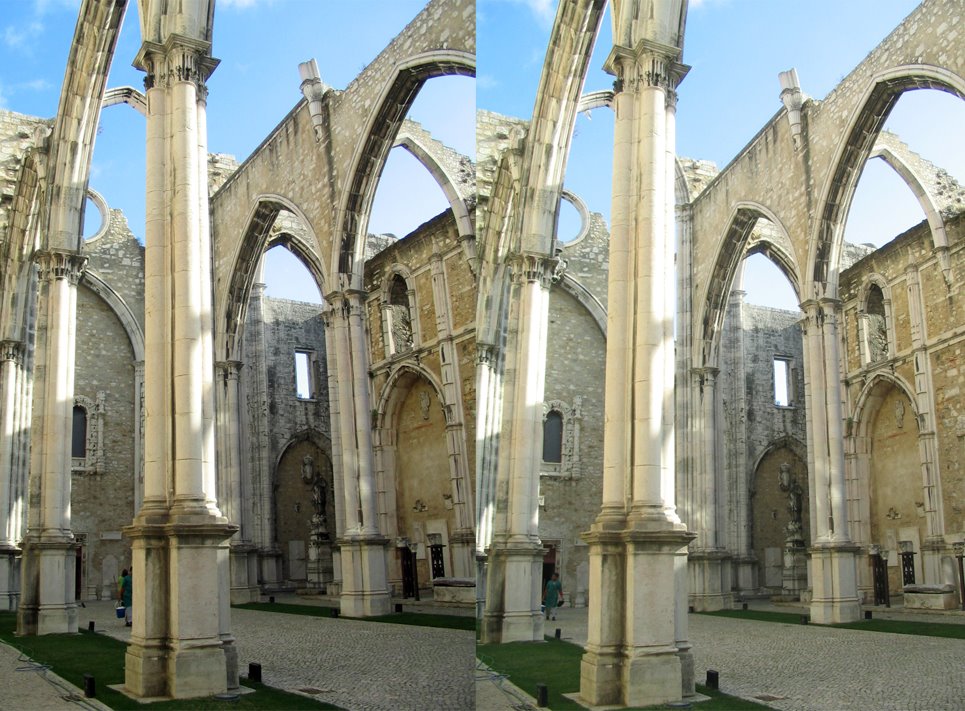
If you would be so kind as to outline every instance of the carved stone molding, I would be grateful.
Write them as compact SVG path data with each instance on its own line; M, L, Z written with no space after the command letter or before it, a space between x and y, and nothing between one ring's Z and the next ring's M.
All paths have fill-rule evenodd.
M544 255L528 254L514 254L507 257L507 264L510 269L514 283L519 284L526 282L539 282L542 287L546 289L550 288L557 267L558 259Z
M562 424L561 463L543 462L541 469L541 475L554 476L571 479L582 477L581 447L582 411L582 396L576 395L572 405L560 400L547 400L543 406L543 422L551 412L557 412L562 418Z
M21 341L11 340L4 340L0 342L0 361L10 361L18 365L22 364L24 349L24 345Z
M38 251L35 258L39 273L40 281L52 281L66 278L74 287L78 284L88 262L88 257L70 252L52 250Z
M96 395L96 401L82 395L75 395L74 405L81 407L85 410L87 422L86 443L86 457L73 457L71 461L71 471L77 473L96 474L100 472L103 461L103 441L104 429L103 425L106 399L106 393L100 390Z

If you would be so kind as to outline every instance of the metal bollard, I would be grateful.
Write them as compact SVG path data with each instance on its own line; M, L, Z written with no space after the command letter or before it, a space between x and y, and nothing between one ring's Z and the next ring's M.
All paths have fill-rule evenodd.
M547 688L545 684L536 684L536 699L537 707L548 707L548 693Z
M275 603L275 597L273 596L269 596L269 603Z
M555 639L560 640L561 638L561 628L556 628L555 631Z
M95 621L91 620L88 625L88 630L92 632L95 630Z
M864 619L867 620L871 620L872 618L872 611L868 610L867 609L864 613Z
M805 625L809 624L810 619L808 615L801 615L800 620L800 624Z
M85 697L90 698L95 698L95 679L93 675L89 674L83 674L84 686L84 691Z
M262 680L262 671L260 663L249 663L248 675L248 679L251 681L260 683Z
M403 611L403 604L401 603L396 603L395 606L395 612L398 613L402 613Z
M705 684L709 689L713 689L715 690L719 689L719 672L715 670L707 670L706 675L706 680Z
M333 618L338 618L340 613L340 609L338 608L331 608L330 611L330 616Z

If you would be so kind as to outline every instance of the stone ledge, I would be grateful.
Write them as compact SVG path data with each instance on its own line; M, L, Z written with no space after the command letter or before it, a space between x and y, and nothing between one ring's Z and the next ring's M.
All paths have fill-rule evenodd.
M904 609L927 609L942 610L957 609L959 601L957 592L953 586L947 585L908 585L903 587Z

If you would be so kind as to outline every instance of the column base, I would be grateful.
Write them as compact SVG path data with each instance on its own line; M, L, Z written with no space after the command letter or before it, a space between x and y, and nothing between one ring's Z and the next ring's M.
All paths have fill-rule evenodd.
M379 537L344 539L337 541L341 555L342 583L339 597L340 601L341 614L348 617L370 617L388 614L391 610L391 598L387 580L386 547L389 539Z
M519 542L502 541L493 543L488 552L486 601L481 630L481 640L483 644L522 641L543 641L543 615L540 608L542 575L543 547L539 541L528 540Z
M689 553L688 562L690 571L691 587L688 603L696 612L715 611L733 608L733 593L725 583L730 577L731 555L722 549L699 549Z
M24 586L32 585L33 589L25 592L25 602L18 611L18 633L24 635L36 635L74 633L78 631L76 606L74 590L76 558L76 545L72 538L68 539L57 534L48 539L31 537L24 541Z
M858 596L856 554L859 550L859 546L848 544L817 547L811 548L812 584L812 597L810 605L810 613L812 621L818 624L836 624L856 621L861 618L860 601Z
M677 561L695 535L670 521L658 524L630 519L627 530L616 532L597 525L583 538L590 544L590 602L588 642L581 664L581 698L590 705L646 706L682 700L685 690L693 687L693 658L689 647L677 649L677 605L684 602L677 594Z
M228 582L221 577L230 564L229 539L239 528L219 517L192 515L189 523L182 518L176 522L160 523L163 517L151 517L155 524L140 518L123 532L132 542L132 565L134 581L132 638L125 657L125 692L138 699L176 698L185 699L225 693L228 686L228 655L232 654L230 632L221 626L228 614Z
M475 574L475 564L474 560L475 550L475 533L471 529L455 530L449 537L453 568L450 576L460 578L472 578Z
M17 611L20 598L20 550L12 547L0 549L0 611Z
M257 578L251 579L252 564L250 559L256 554L254 545L243 543L230 545L230 604L235 605L256 602L260 599L260 590L257 583Z

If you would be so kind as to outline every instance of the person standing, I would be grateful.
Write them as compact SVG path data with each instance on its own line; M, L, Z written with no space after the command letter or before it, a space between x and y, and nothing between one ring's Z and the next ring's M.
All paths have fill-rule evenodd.
M557 573L553 573L552 578L546 583L543 593L543 603L545 607L546 619L556 620L555 609L564 603L562 584Z
M132 625L131 609L132 601L132 574L126 569L124 569L121 575L119 596L125 609L125 623L127 627Z

